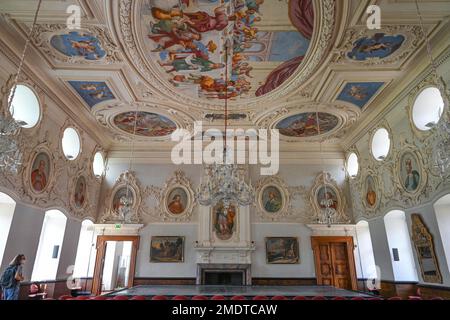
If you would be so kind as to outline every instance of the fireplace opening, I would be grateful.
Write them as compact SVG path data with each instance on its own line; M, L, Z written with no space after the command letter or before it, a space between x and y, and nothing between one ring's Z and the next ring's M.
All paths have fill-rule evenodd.
M231 285L242 286L245 282L244 277L245 275L243 271L233 271L229 272L219 271L205 271L203 279L205 285Z

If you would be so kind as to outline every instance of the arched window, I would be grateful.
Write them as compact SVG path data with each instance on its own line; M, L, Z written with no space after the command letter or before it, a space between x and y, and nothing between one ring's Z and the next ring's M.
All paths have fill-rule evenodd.
M94 246L95 242L94 235L93 222L89 220L84 220L82 223L79 239L74 269L73 276L76 278L85 278L92 277L94 269L95 263L95 250Z
M377 274L375 261L369 225L367 221L359 221L356 225L357 247L357 257L356 266L358 274L358 278L373 279L377 278Z
M60 210L50 210L46 212L41 231L39 243L31 279L33 281L55 280L57 273L65 231L67 219L65 215Z
M65 157L69 160L75 160L78 156L81 150L81 143L80 138L77 132L74 128L69 127L65 129L62 140L62 146Z
M34 91L29 87L25 85L17 84L15 92L10 111L13 115L13 118L17 121L21 121L24 123L21 127L28 128L32 128L39 122L40 116L41 111L39 101ZM10 95L12 94L13 90L11 90Z
M416 98L412 110L412 118L413 122L417 129L424 131L430 130L432 128L438 123L442 115L444 108L444 102L440 92L438 88L434 87L428 87L421 91L419 95Z
M350 177L356 177L358 173L359 169L359 162L357 154L353 152L351 153L350 153L347 159L347 173L348 173Z
M4 193L0 193L0 263L2 261L7 242L12 221L14 214L16 203L13 199Z
M449 194L439 199L434 205L434 208L441 238L447 262L447 265L450 272L450 194Z
M394 210L385 215L384 221L390 252L391 259L395 281L418 281L417 271L415 265L408 226L407 225L405 213L399 210Z
M371 145L371 149L373 157L378 161L382 161L388 156L390 149L391 145L391 141L388 130L384 128L379 128L375 133L372 138Z

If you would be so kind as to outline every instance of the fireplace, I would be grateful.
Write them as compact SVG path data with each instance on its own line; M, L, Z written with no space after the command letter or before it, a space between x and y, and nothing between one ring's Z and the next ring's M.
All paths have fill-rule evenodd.
M198 264L197 271L197 275L196 284L201 285L251 285L251 271L250 264Z

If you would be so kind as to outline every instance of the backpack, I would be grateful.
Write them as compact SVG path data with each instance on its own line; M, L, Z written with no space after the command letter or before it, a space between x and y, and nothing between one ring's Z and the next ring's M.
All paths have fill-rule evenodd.
M11 288L15 286L16 282L15 276L17 271L17 267L15 266L8 266L4 272L3 273L0 279L0 283L1 287L6 288L6 289Z

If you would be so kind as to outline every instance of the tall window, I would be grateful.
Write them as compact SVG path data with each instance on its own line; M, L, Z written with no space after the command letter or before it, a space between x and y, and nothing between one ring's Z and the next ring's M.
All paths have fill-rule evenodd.
M418 281L417 271L415 265L410 238L405 213L399 210L393 210L384 216L384 221L389 247L395 281Z
M57 271L59 263L67 219L65 215L61 211L55 210L50 210L46 212L41 231L40 239L33 270L31 280L33 281L56 280Z
M376 268L370 231L368 221L361 221L356 224L357 240L357 264L358 278L373 279L377 278Z
M447 262L447 265L450 272L450 194L449 194L439 199L434 205L434 208L441 238Z
M0 263L2 261L10 229L14 213L16 202L10 197L4 193L0 193Z
M94 246L95 242L94 235L93 222L89 220L84 220L82 223L80 235L78 245L73 276L76 278L83 278L92 277L94 269L95 263L95 250Z

